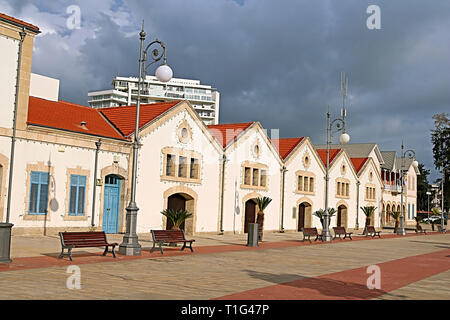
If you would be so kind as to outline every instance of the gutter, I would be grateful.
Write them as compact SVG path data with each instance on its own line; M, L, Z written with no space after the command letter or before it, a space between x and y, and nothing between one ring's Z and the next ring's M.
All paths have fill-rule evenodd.
M92 209L91 220L91 226L94 227L95 206L96 196L96 188L97 176L98 160L98 156L100 149L101 144L101 140L99 138L99 141L95 142L96 146L95 160L94 171L93 193Z
M281 222L280 233L284 233L284 213L285 187L285 175L286 171L287 171L285 166L283 166L281 170L282 172L282 181L281 200Z
M358 230L359 230L359 208L360 190L360 182L358 179L357 184L357 196L356 213L356 220L355 229Z
M224 231L223 226L223 211L224 205L223 201L224 197L224 182L225 170L225 166L227 159L225 153L222 158L222 177L221 182L220 209L220 232L222 235Z

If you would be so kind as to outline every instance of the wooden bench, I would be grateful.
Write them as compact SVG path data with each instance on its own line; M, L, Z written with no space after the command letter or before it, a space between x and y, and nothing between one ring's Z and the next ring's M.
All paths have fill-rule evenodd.
M418 233L422 233L426 234L426 230L424 229L419 225L417 226L416 227L415 232Z
M346 239L346 237L349 237L351 241L352 240L352 236L351 238L352 232L346 232L345 227L333 227L334 232L335 234L334 238L335 240L338 236L340 240ZM344 235L344 238L341 238L341 235Z
M153 241L153 246L150 251L151 254L156 248L156 244L158 244L161 253L163 255L162 244L183 243L182 251L186 248L186 244L189 243L189 248L193 253L192 243L196 240L190 239L192 240L186 240L185 235L183 230L151 230Z
M313 236L315 236L316 237L314 241L316 241L319 239L323 241L323 239L322 234L319 234L317 230L317 228L313 227L315 228L303 228L303 243L306 239L307 236L308 238L307 240L311 243L310 237Z
M105 247L103 254L104 257L110 251L113 255L115 259L116 257L114 250L114 248L119 244L115 243L108 243L105 232L101 231L102 232L59 232L62 248L61 254L58 258L60 259L67 255L72 262L72 249L75 248L100 247ZM67 249L67 253L63 253L65 249ZM111 251L107 250L111 246Z
M376 231L374 227L375 226L366 226L366 236L368 236L372 235L372 237L379 236L377 237L381 238L380 233L382 232L380 231Z

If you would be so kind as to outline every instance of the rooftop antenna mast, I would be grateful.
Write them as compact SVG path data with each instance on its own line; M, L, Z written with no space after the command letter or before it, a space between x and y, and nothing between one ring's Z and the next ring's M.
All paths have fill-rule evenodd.
M345 102L345 101L347 97L347 93L348 79L345 73L346 72L341 72L341 83L342 101L342 108L341 115L343 120L345 120L346 115ZM344 126L345 126L345 122L344 121ZM345 129L344 127L344 131L345 133Z

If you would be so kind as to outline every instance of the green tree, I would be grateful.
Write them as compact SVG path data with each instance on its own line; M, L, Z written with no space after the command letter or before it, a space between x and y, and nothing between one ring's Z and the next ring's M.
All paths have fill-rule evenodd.
M433 115L434 124L435 128L431 132L431 140L433 145L433 149L434 163L436 168L440 171L445 170L444 191L444 198L445 200L444 205L445 209L449 207L450 189L450 120L447 113L442 113Z
M419 168L420 175L417 176L417 202L418 210L422 210L427 211L428 209L428 198L427 191L429 191L431 187L428 180L428 177L430 173L430 170L425 168L424 164L420 163L419 162L418 170Z

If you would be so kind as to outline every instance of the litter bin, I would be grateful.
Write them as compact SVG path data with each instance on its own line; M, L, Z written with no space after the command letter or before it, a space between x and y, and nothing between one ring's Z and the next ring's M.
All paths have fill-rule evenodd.
M0 263L9 263L13 260L10 259L10 254L11 234L11 229L13 225L14 224L8 223L0 223Z
M256 223L249 223L248 228L248 239L247 246L252 247L258 247L258 224Z

